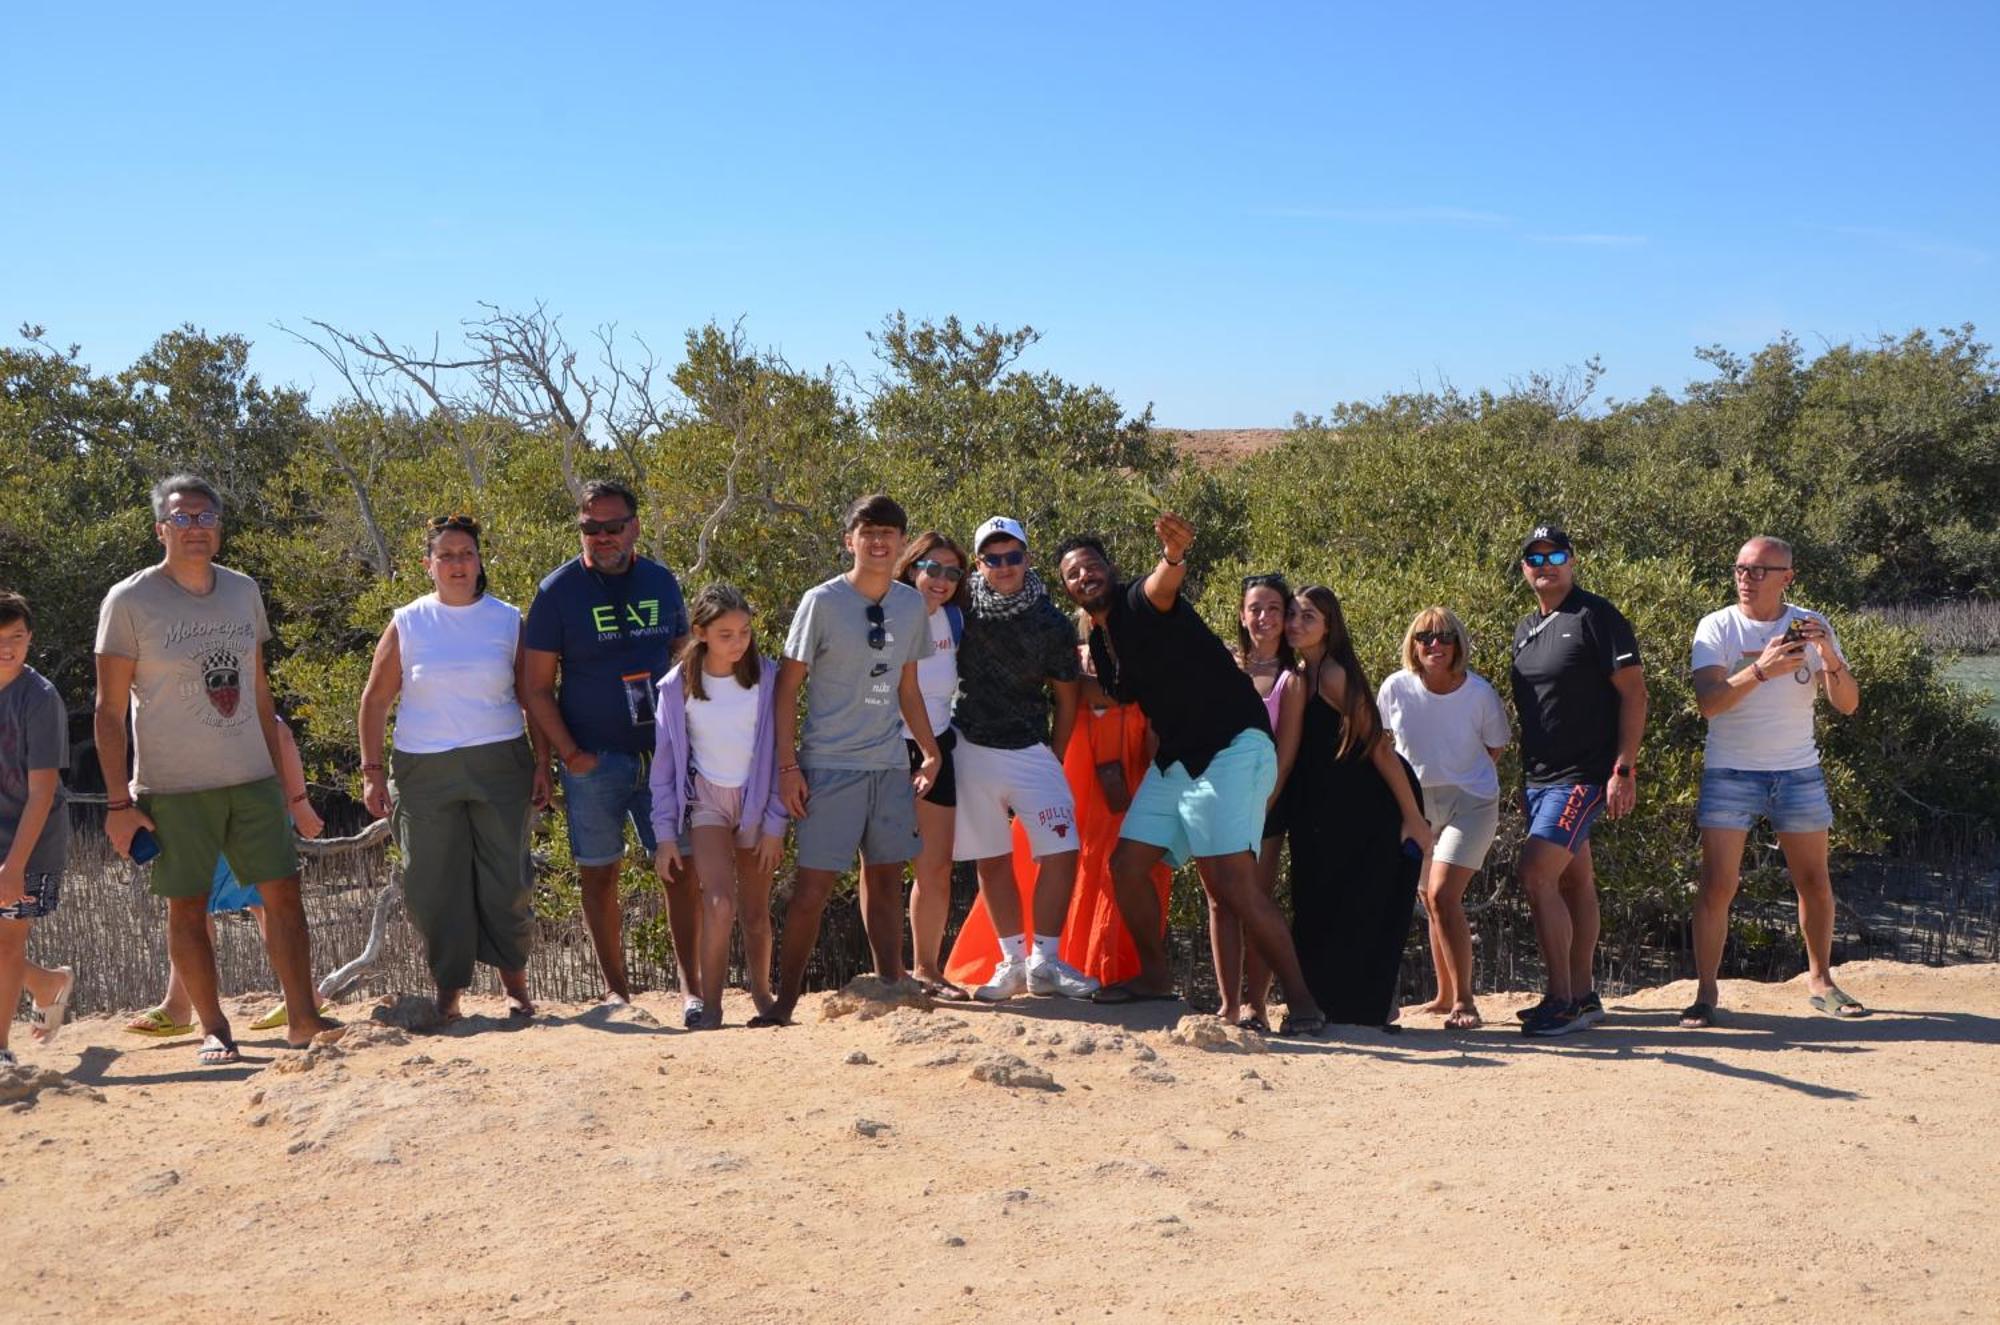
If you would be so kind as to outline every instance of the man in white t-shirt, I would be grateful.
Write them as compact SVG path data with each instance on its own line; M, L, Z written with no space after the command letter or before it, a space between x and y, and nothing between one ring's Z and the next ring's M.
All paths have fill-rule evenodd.
M1852 714L1859 708L1859 689L1826 618L1784 601L1794 576L1792 548L1780 539L1760 535L1742 546L1733 568L1737 603L1705 617L1696 629L1691 656L1697 705L1709 724L1697 817L1701 834L1702 872L1693 923L1698 977L1697 1000L1682 1012L1682 1027L1713 1026L1729 905L1737 889L1745 841L1760 818L1771 821L1798 894L1813 1008L1836 1017L1866 1016L1867 1008L1835 985L1830 969L1834 908L1828 861L1828 832L1833 818L1814 738L1814 708L1821 689L1838 713Z

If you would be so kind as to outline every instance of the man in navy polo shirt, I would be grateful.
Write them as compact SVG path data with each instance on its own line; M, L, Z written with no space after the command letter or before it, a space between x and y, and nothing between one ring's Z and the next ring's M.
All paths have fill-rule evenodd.
M1588 833L1600 812L1615 820L1631 811L1636 800L1635 765L1645 723L1647 699L1635 634L1626 619L1610 602L1575 585L1575 555L1568 534L1551 523L1537 526L1521 544L1521 572L1538 606L1516 625L1510 681L1520 722L1528 836L1519 864L1548 978L1544 1001L1523 1013L1523 1033L1532 1036L1560 1035L1595 1024L1603 1018L1602 1004L1592 987L1592 967L1600 923Z
M687 630L682 592L671 570L634 552L639 534L636 495L622 483L598 479L586 484L577 513L582 552L543 579L523 626L525 705L560 761L572 856L578 868L583 911L607 983L607 1003L630 1001L623 952L618 879L626 848L625 823L629 818L647 855L655 851L647 767L654 744L654 686L669 668L679 639ZM693 952L697 900L689 871L668 888L670 928L676 953Z

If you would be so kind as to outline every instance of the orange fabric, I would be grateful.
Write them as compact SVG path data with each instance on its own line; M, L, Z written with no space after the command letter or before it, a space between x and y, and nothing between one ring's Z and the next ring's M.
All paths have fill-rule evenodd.
M1111 812L1096 776L1096 764L1122 759L1128 788L1135 792L1146 770L1146 720L1136 704L1109 707L1102 715L1081 705L1064 762L1065 775L1076 802L1080 850L1077 880L1059 948L1064 961L1108 985L1133 978L1140 972L1136 952L1117 906L1109 865L1124 815ZM999 942L982 901L976 900L958 935L945 967L948 980L970 987L986 982L1000 958ZM1013 836L1014 873L1025 917L1031 917L1036 867L1025 832L1017 822ZM1160 898L1163 924L1173 872L1162 862L1152 876Z

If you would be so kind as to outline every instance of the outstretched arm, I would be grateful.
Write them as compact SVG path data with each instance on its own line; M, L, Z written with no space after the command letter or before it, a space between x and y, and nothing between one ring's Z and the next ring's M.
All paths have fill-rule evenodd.
M1185 562L1187 554L1195 539L1195 530L1191 524L1174 513L1168 512L1160 514L1154 526L1162 548L1162 556L1143 583L1147 599L1157 612L1171 612L1186 577Z

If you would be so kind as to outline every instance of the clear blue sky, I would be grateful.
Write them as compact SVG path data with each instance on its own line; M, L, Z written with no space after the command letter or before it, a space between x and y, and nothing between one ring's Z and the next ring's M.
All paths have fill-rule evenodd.
M359 5L19 5L9 13L0 55L8 125L0 149L0 333L31 320L111 370L180 322L252 336L260 374L332 391L328 371L271 327L312 317L419 343L488 302L547 301L576 333L610 320L671 350L689 325L745 317L749 335L803 365L873 370L866 335L888 311L1039 327L1046 337L1029 360L1184 426L1283 426L1294 412L1447 379L1467 389L1602 354L1616 397L1701 376L1691 348L1715 341L1746 351L1789 329L1810 345L1971 320L2000 335L2000 173L1993 161L2000 7L1992 4L1066 4L1054 5Z

